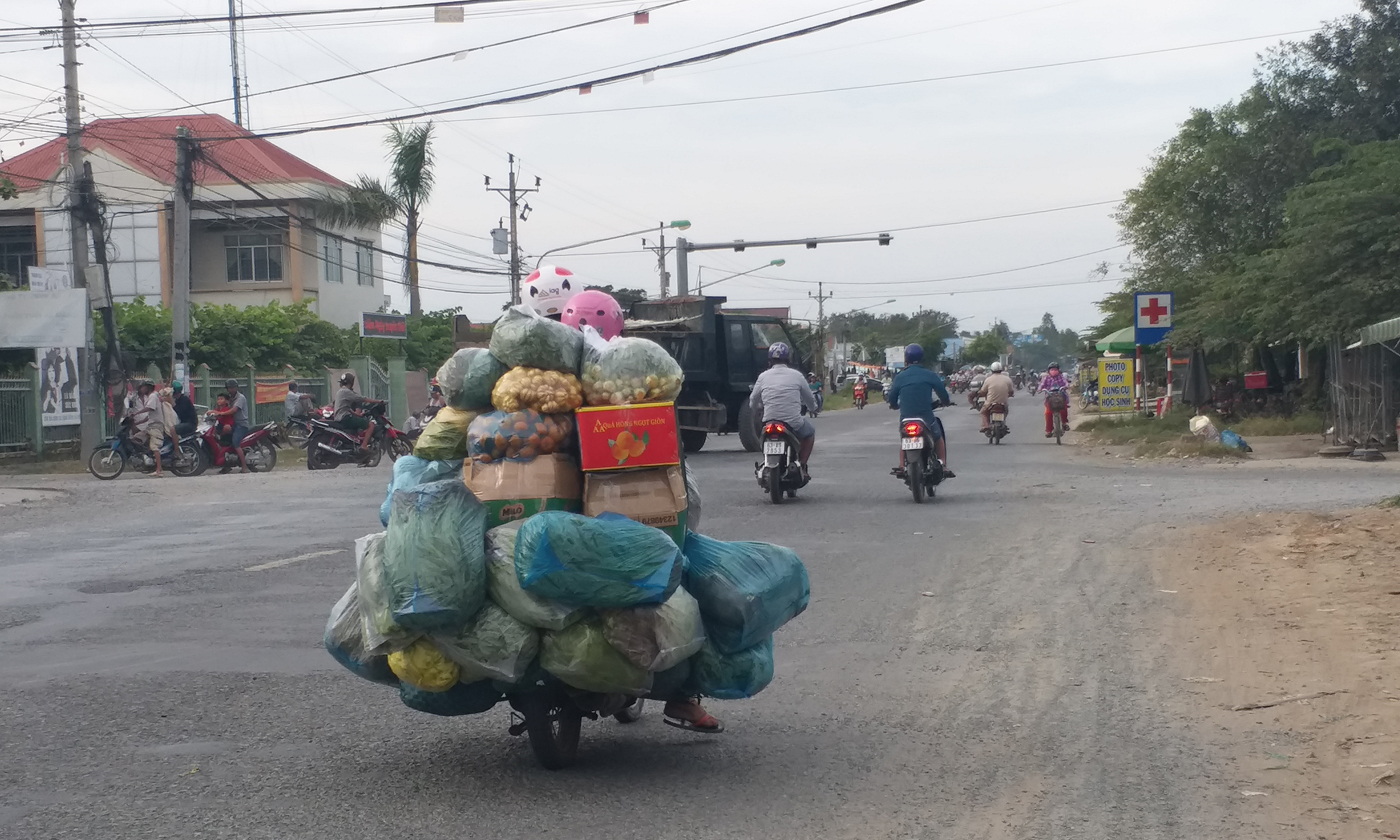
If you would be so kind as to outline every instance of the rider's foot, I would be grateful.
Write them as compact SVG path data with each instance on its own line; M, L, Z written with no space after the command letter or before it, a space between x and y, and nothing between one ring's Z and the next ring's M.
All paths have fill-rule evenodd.
M1047 432L1044 436L1048 439L1053 437L1053 432Z
M956 478L956 474L950 469L944 466L943 473L943 478L946 479Z

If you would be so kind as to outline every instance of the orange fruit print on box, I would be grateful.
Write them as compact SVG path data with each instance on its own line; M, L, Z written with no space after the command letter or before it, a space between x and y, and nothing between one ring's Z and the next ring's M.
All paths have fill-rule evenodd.
M608 441L608 445L614 458L618 461L619 465L623 464L630 458L640 457L644 453L649 442L649 433L644 433L640 436L635 435L631 430L622 430L616 438Z

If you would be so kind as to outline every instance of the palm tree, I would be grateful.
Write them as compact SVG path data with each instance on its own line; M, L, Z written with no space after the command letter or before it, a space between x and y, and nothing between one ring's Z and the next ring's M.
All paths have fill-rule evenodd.
M406 228L404 271L410 297L410 314L416 316L422 314L419 289L418 234L421 223L420 214L430 195L435 181L432 145L432 122L405 127L392 123L385 143L389 150L390 171L387 187L378 179L361 173L340 199L321 202L320 215L327 223L339 225L374 226L402 217Z

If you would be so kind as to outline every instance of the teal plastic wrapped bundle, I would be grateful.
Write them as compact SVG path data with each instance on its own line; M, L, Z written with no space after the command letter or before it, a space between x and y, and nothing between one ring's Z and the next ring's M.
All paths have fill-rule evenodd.
M353 583L333 608L323 635L323 644L328 653L338 662L353 673L368 681L390 685L398 685L399 681L387 665L387 655L382 653L376 654L367 649L364 643L364 618L360 608L357 583Z
M460 629L477 613L487 598L484 548L487 511L460 479L448 479L394 492L384 545L384 578L394 623L409 630L428 632Z
M417 688L406 682L399 683L400 700L408 707L421 712L448 717L482 713L491 709L504 696L487 680L472 682L460 682L444 692L430 692Z
M519 305L507 310L494 324L489 352L509 368L527 367L575 374L579 372L583 343L582 333L575 329L537 314L527 306Z
M652 686L652 676L650 672L630 662L606 641L600 619L593 618L578 622L561 631L551 631L543 634L539 663L545 670L568 685L580 690L608 694L644 695Z
M484 679L513 683L521 679L539 650L539 631L516 620L495 604L487 602L460 631L450 634L439 633L432 636L432 640L445 655L460 667L462 681L467 682Z
M492 602L519 621L529 626L545 630L561 630L583 617L588 608L564 604L526 592L521 586L515 570L514 557L518 533L525 520L518 520L487 531L487 553L488 595Z
M514 559L516 575L524 591L565 603L600 608L619 608L664 602L677 588L682 560L678 547L665 533L616 514L606 513L595 518L557 511L544 511L525 521L518 534Z
M393 464L391 481L380 509L381 524L387 527L389 518L393 493L398 490L410 489L421 484L461 475L464 461L462 459L433 461L411 455L401 457Z
M664 603L657 605L644 605L624 609L600 611L605 636L608 642L634 664L654 672L666 671L698 652L705 639L705 632L697 602L683 589L678 588Z
M487 350L479 348L468 364L457 399L460 407L476 410L487 410L492 406L491 396L497 381L510 369Z
M768 637L759 644L733 654L723 654L707 642L696 655L689 660L690 676L687 686L688 693L724 700L735 700L753 697L769 685L774 675L773 646L772 638Z
M759 542L724 542L693 533L687 534L684 546L686 565L684 587L698 601L710 642L722 653L735 653L756 645L806 609L810 596L810 585L805 567L795 553L785 547Z

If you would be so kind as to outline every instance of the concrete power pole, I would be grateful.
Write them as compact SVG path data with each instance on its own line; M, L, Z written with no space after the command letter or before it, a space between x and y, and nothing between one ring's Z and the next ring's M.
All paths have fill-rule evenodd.
M64 79L64 92L69 178L70 259L71 281L74 288L86 288L85 272L88 265L87 228L83 221L82 184L84 173L84 155L82 147L82 122L77 75L77 52L75 13L76 0L59 0L62 19L62 40ZM81 454L85 455L100 444L102 439L99 409L101 399L96 386L92 329L89 317L85 346L78 349Z
M509 172L508 188L495 188L490 186L490 177L486 176L485 182L487 190L496 192L508 201L510 208L509 243L510 265L511 299L512 306L521 303L521 266L519 250L517 221L526 221L528 212L532 209L526 201L523 208L518 207L520 200L529 193L538 192L541 185L541 179L537 176L534 188L520 188L517 184L517 174L514 155L508 154Z
M819 309L818 328L818 358L819 376L824 382L827 378L826 361L826 340L824 310L824 301L834 297L834 293L823 294L823 284L820 280L818 292L815 296L809 292L808 296L817 300Z
M172 257L172 378L185 382L188 388L189 370L191 257L190 257L191 211L190 204L194 185L193 166L196 153L193 141L185 127L178 127L176 131L176 179L173 196L172 229L173 252Z

